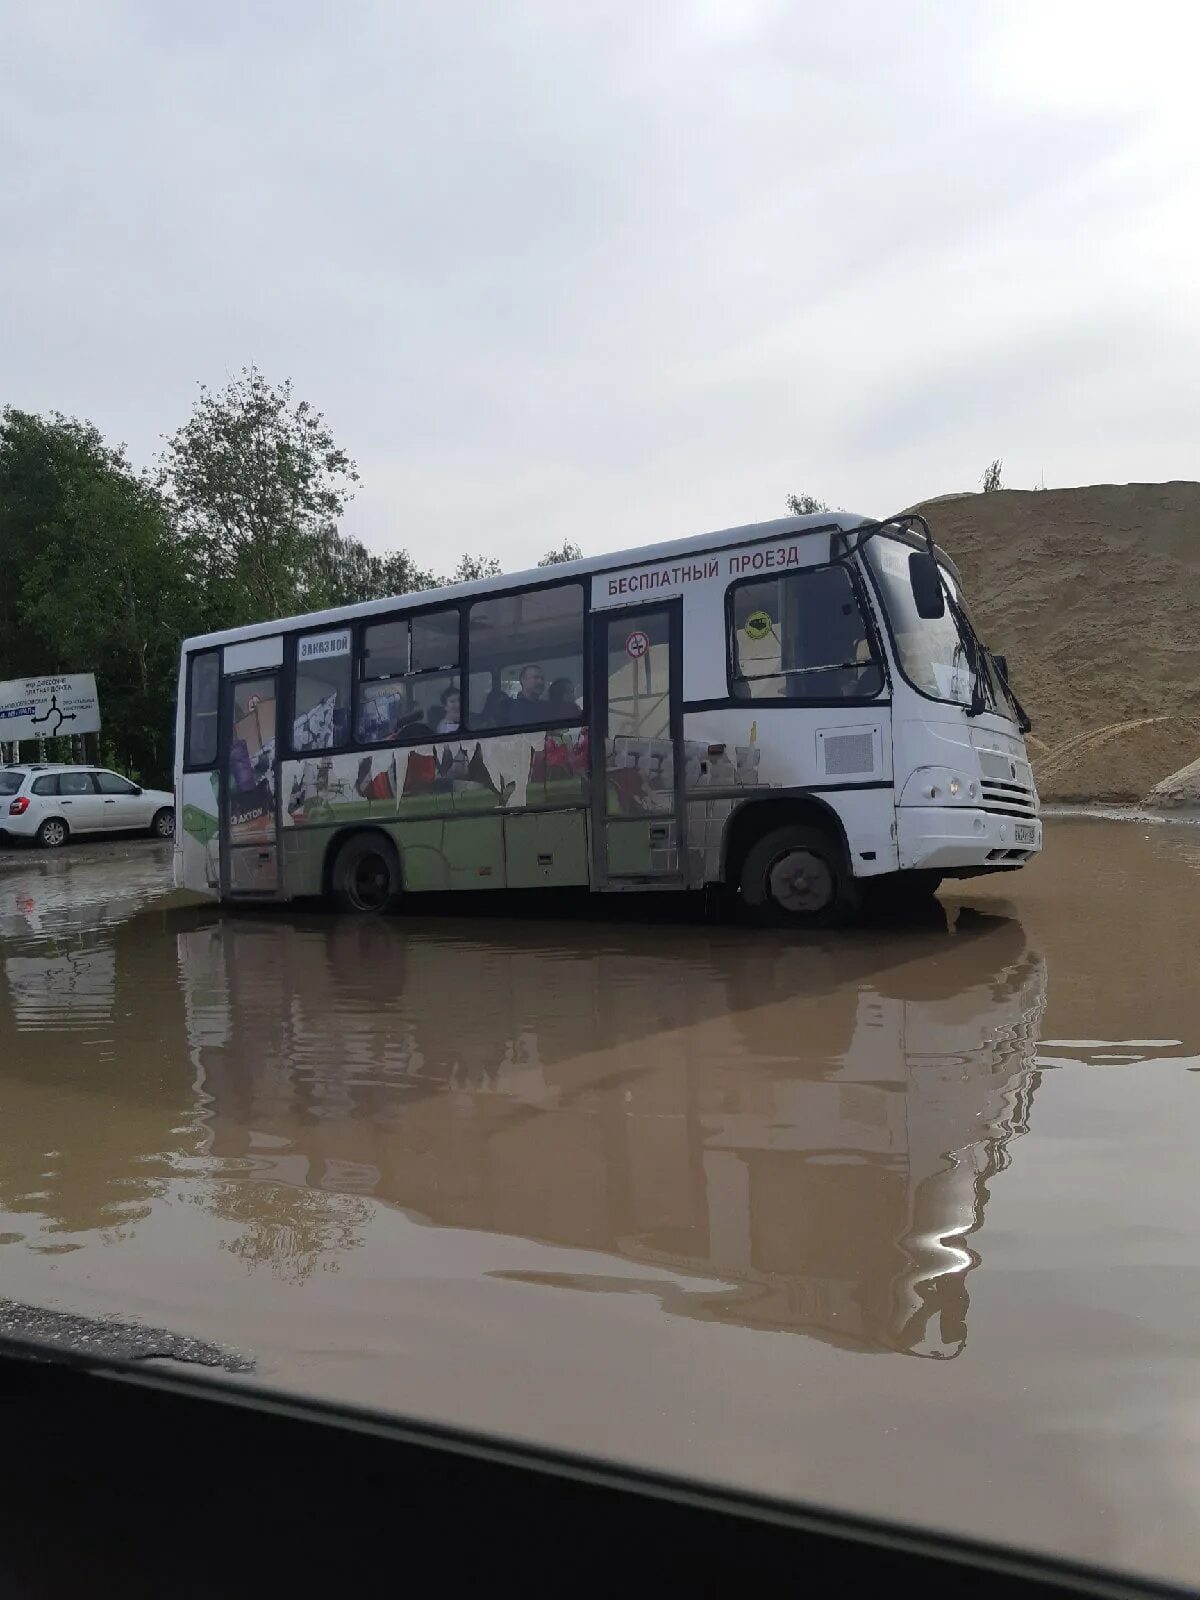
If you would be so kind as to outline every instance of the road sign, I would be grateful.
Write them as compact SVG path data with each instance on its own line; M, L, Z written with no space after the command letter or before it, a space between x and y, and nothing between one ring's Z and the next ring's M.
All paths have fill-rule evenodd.
M102 728L94 674L73 674L48 676L0 682L0 738L6 742L97 732Z
M647 654L650 644L648 636L644 631L636 630L628 635L625 646L627 654L632 658L636 660Z

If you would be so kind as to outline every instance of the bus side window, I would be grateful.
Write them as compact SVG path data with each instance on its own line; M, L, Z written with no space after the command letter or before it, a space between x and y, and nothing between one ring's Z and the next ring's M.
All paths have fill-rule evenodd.
M369 626L363 630L357 736L359 743L373 744L451 736L461 728L461 678L459 666L459 610L455 606L436 611L420 613Z
M218 719L220 672L220 652L215 649L194 655L191 662L186 748L186 764L190 767L210 767L216 763L218 748Z
M351 665L351 630L347 627L317 634L299 635L297 646L292 733L292 748L296 753L343 748L350 741Z
M476 601L469 612L470 684L468 724L473 731L569 725L583 721L584 639L583 588L571 583Z
M838 698L855 699L875 698L884 686L884 672L874 653L871 630L864 617L850 574L844 566L834 565L733 585L731 597L732 691L737 698L798 700Z

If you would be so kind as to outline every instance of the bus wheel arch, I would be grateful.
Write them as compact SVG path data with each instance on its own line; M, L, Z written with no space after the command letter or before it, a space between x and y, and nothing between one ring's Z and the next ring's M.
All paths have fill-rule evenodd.
M400 855L395 842L387 832L377 827L360 827L341 830L326 846L323 876L324 897L338 909L358 915L379 915L393 907L402 889L402 873Z
M864 898L862 884L853 875L848 844L840 818L826 802L815 796L782 796L745 803L734 811L726 827L723 845L722 878L729 892L736 893L745 912L755 921L785 926L828 926L855 920L861 912Z

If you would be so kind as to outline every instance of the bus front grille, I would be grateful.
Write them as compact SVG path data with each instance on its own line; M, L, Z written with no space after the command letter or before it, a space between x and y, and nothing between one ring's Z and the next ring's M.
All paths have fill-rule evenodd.
M1019 783L992 781L985 778L981 783L981 793L984 811L1024 819L1036 818L1038 812L1038 802L1033 790Z

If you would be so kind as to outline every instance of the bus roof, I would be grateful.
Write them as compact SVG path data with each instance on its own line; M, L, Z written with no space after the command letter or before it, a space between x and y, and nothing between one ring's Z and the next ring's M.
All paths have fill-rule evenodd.
M280 618L184 639L181 649L186 652L316 626L335 626L345 621L408 608L424 607L473 595L500 593L524 586L619 569L739 545L831 528L850 530L871 519L840 511L784 518L610 552L572 562L491 577Z

